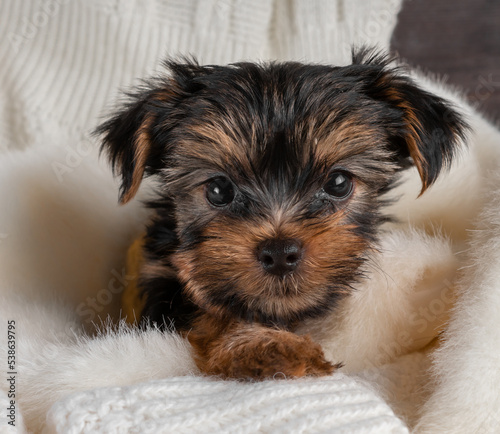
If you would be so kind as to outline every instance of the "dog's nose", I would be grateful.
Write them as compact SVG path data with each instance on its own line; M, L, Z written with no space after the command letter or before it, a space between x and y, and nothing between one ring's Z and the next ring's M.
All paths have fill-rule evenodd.
M279 239L273 239L262 244L258 253L258 259L265 271L278 276L283 276L295 270L297 267L302 257L302 248L299 242L294 239L287 239L283 240Z

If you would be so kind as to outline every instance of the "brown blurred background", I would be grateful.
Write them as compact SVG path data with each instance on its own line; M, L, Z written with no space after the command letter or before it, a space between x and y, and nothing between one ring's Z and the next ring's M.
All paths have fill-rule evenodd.
M448 83L459 86L466 92L468 99L492 120L500 124L500 0L405 0L399 18L392 40L392 49L410 64L420 66L426 71L433 72L446 77Z

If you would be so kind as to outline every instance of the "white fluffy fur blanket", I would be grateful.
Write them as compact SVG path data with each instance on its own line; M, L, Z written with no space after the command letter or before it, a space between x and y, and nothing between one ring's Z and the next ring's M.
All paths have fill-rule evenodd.
M500 133L464 105L475 130L469 141L469 150L443 179L420 199L399 200L393 210L404 222L386 229L379 254L370 262L369 275L335 315L306 324L301 332L310 332L333 361L343 360L345 367L330 378L243 384L198 377L185 341L154 330L142 334L123 325L93 337L87 337L80 323L112 311L128 281L122 267L125 248L140 229L145 214L137 203L118 209L114 204L116 186L105 163L92 151L61 184L54 175L50 163L58 158L58 148L33 148L28 152L11 152L0 160L1 227L5 231L0 244L2 295L0 318L2 325L0 359L7 360L7 320L16 321L16 422L38 432L204 432L270 432L405 432L416 424L419 432L495 432L498 423L500 379L499 292L499 201L497 165ZM410 171L399 193L416 198L418 178ZM69 292L59 304L50 295L63 286ZM444 328L441 346L436 350L431 340ZM446 328L447 312L457 295L458 299ZM10 383L2 382L1 387L7 395ZM1 428L8 427L3 411ZM95 283L101 282L101 290L95 293ZM9 406L5 394L1 402ZM429 228L429 221L440 228Z
M106 327L100 335L92 334L93 325L109 314L118 318L120 296L129 281L123 270L125 251L147 218L138 201L120 208L116 205L117 187L106 164L98 158L96 145L83 137L115 90L150 71L165 50L201 53L203 62L225 62L241 58L304 58L344 62L334 48L348 42L365 41L387 47L400 0L317 1L314 9L297 0L273 3L262 0L235 6L233 1L87 1L55 0L51 2L4 2L0 4L1 35L10 44L0 47L4 68L0 70L0 149L11 149L0 154L0 367L6 379L0 382L0 432L94 433L133 432L263 432L428 433L500 433L500 132L446 88L420 76L416 78L428 89L454 101L473 126L467 149L446 175L417 201L419 179L410 169L396 195L402 195L389 212L398 216L402 224L385 227L381 248L367 269L368 277L335 315L305 324L301 332L312 334L333 361L343 360L345 367L330 378L240 383L200 377L192 361L188 344L174 335L153 330L142 333L122 325ZM16 427L9 426L11 401L14 392ZM15 359L7 358L14 341ZM78 31L92 23L93 32ZM14 326L9 341L8 320ZM103 43L89 43L94 36ZM139 36L138 27L149 30ZM145 184L142 199L149 193Z

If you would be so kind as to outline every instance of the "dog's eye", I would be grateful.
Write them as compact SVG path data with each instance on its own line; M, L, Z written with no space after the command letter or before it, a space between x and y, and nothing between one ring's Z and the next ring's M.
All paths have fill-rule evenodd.
M206 191L206 196L208 201L213 205L218 207L222 207L228 205L234 200L235 194L233 185L230 180L224 177L219 177L212 180L207 184Z
M344 199L351 195L353 188L353 182L351 177L347 173L339 171L336 171L331 173L327 182L324 187L325 192L331 196L335 197L337 199Z

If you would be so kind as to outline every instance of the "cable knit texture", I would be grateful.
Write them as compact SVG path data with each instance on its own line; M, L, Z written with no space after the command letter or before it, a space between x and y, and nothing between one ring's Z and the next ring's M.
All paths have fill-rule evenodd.
M338 0L334 1L264 0L35 0L26 2L3 0L0 4L0 34L3 41L0 48L0 148L24 148L35 142L70 146L83 138L118 99L119 91L139 83L139 79L161 71L161 61L165 56L194 55L203 63L227 63L242 60L291 59L348 63L350 44L366 43L387 48L401 0Z
M399 419L395 418L390 408L372 391L352 379L342 375L323 379L252 383L221 381L191 377L179 377L122 388L99 389L75 395L55 405L49 413L48 431L69 433L158 433L162 432L177 433L282 433L329 432L359 434L379 433L396 434L408 433L407 429Z

